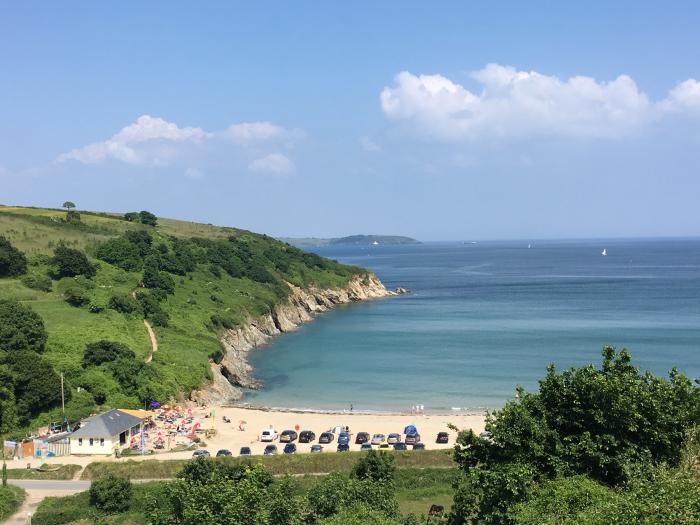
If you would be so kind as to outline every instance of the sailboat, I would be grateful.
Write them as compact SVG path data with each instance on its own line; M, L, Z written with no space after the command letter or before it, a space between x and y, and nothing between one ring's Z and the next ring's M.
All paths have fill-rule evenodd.
M607 251L608 250L604 249L603 250L601 253L602 256L607 256Z
M531 249L531 244L528 244L527 248L530 249Z

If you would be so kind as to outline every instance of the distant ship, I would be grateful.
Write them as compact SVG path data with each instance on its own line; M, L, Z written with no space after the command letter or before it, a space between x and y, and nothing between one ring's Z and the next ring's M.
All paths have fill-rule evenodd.
M601 253L602 256L607 256L607 251L608 250L604 249L603 250Z
M531 244L528 244L527 248L530 249L531 249Z
M372 242L372 245L379 245L379 242L375 240L375 241Z

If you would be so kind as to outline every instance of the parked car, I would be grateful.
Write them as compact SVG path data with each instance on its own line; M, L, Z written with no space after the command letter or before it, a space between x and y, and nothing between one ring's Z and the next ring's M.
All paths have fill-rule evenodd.
M372 445L369 443L363 443L360 448L361 452L362 451L372 450Z
M407 450L407 447L405 443L401 442L398 442L393 445L394 450L401 451Z
M316 445L312 445L310 450L312 454L313 453L319 453L323 451L323 446L318 444L314 444Z
M313 431L305 430L299 434L299 443L309 443L315 440L316 438L315 434Z
M334 438L334 437L333 433L328 432L324 432L320 435L319 439L319 443L323 444L327 444L333 442Z
M210 452L207 450L203 449L199 449L199 450L194 451L192 456L193 458L204 457L210 457Z
M297 445L294 443L287 443L284 448L283 450L284 454L293 454L297 452Z
M383 434L374 434L372 437L371 444L374 445L379 445L383 442L385 441L385 435Z
M296 431L292 430L285 430L281 433L280 438L280 442L287 443L288 443L292 442L296 440L298 436Z
M489 442L493 441L493 436L491 432L487 431L484 431L479 434L479 436L480 438L486 441L490 441Z
M369 433L365 432L359 432L356 436L355 443L358 444L364 444L369 442L370 441L370 437Z
M221 449L216 453L216 457L223 457L232 456L232 453L227 449Z
M436 443L443 444L444 444L448 443L449 439L449 434L446 432L439 432L436 439Z
M414 444L420 442L421 437L420 436L417 432L415 433L410 433L406 435L405 439L405 443L413 445Z
M337 451L340 452L346 452L350 450L349 444L345 443L339 443L337 446Z
M276 430L270 429L266 429L261 432L260 439L261 442L269 442L273 441L278 438L278 434Z
M378 449L381 450L386 450L390 448L390 446L387 442L383 442L379 445Z
M418 443L413 444L413 450L425 450L425 444L420 442Z
M350 434L347 432L341 432L338 437L338 444L341 445L349 445L350 441Z
M276 455L278 451L277 446L272 444L265 446L264 453L264 455Z
M397 433L390 433L386 441L390 444L395 444L401 442L401 435Z
M246 455L251 455L251 451L250 447L246 446L240 448L239 455L243 456Z

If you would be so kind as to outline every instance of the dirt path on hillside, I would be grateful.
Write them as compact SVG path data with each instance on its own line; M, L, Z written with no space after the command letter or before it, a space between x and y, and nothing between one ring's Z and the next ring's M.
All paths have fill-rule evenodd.
M158 349L158 344L156 336L153 330L151 325L148 320L144 319L143 322L146 328L150 341L151 346L151 350L145 360L145 363L149 363L152 361L153 355ZM132 297L136 300L136 291L132 292Z

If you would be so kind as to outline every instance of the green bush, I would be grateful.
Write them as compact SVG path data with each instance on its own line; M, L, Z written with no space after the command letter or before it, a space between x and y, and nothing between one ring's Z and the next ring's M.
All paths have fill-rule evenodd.
M114 265L127 271L139 271L142 267L143 263L138 245L131 242L125 237L118 237L116 238L107 240L98 246L95 253L97 258Z
M54 273L57 278L68 277L72 277L82 275L88 278L93 277L96 273L96 267L90 263L84 253L78 250L61 245L54 250L54 255L50 262L57 268Z
M25 273L27 270L27 261L25 255L11 244L7 238L3 236L0 236L0 277L11 277L18 276Z
M132 494L132 487L130 479L110 474L92 482L89 491L89 498L90 504L100 510L111 513L126 511L129 507Z
M0 299L0 351L31 350L37 352L43 352L48 335L41 317L30 308L14 300Z
M32 272L25 275L21 277L22 283L29 288L46 292L52 292L52 281L50 277L46 275Z
M107 304L108 308L118 311L118 312L128 314L140 311L140 303L131 296L126 294L121 295L112 295L109 299Z
M86 290L77 284L73 283L65 289L63 294L66 302L71 305L76 307L80 307L85 305L90 302L90 298Z
M82 362L83 367L98 366L103 363L114 361L120 358L124 358L135 359L135 353L127 346L121 343L107 340L102 340L96 342L87 344L84 353Z
M25 497L25 491L22 489L13 485L9 485L5 486L0 486L0 522L1 522L14 513L18 509Z

